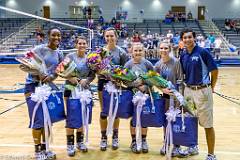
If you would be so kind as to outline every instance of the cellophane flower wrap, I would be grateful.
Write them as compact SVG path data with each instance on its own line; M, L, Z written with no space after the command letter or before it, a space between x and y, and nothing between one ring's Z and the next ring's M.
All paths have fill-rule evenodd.
M180 105L181 106L188 112L194 116L196 116L196 108L193 102L188 98L184 98L184 96L176 90L175 86L169 81L160 76L160 74L154 71L149 71L145 74L140 76L144 81L146 83L151 86L155 86L161 88L167 88L171 89L175 98L179 101Z
M56 69L56 73L61 77L63 78L72 77L77 77L79 73L76 68L77 66L74 61L73 62L70 58L66 57L57 67Z
M157 72L151 70L146 73L147 74L140 75L141 77L148 85L153 86L164 88L167 88L168 86L168 81L161 77Z
M29 52L27 52L24 57L20 57L14 58L23 65L29 68L37 71L41 74L46 74L47 72L47 70L46 65L43 59L35 53L31 51Z
M110 71L110 74L112 78L123 82L130 82L134 81L137 77L136 76L132 71L127 68L121 67L123 66L115 65L114 67L113 65Z
M90 69L96 71L97 74L107 76L109 75L109 71L111 67L110 60L108 54L109 56L109 52L105 49L101 48L96 51L92 52L87 55L87 63Z
M79 77L79 72L76 68L77 66L74 61L73 62L70 58L66 57L57 67L55 71L60 77L65 78L75 77ZM77 85L70 84L66 84L65 87L66 88L70 90L74 90L74 89Z

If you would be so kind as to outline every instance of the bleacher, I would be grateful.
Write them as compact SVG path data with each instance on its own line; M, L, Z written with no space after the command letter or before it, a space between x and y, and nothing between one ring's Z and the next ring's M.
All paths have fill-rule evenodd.
M225 27L225 20L223 19L213 19L213 21L219 29L220 31L221 29L221 31L229 41L232 44L237 47L240 47L240 34L237 34L237 32L232 30L226 30Z
M3 39L12 33L18 31L21 26L22 26L31 20L30 18L1 18L0 21L0 39Z
M138 23L128 22L127 25L128 35L130 35L131 36L134 31L136 31L147 34L150 30L151 34L156 33L165 34L170 30L174 33L178 32L179 34L184 27L188 27L193 28L194 31L198 34L200 33L204 35L204 33L199 24L197 20L189 20L185 22L174 22L170 24L167 24L160 20L149 20L145 19L142 23ZM34 34L35 29L33 27L32 32L33 33L27 33L25 36L24 34L18 35L18 38L19 42L18 42L11 48L12 52L24 50L24 49L33 47L36 43L36 37ZM84 27L87 27L87 22L85 19L69 18L57 18L53 20L55 20L67 23ZM11 27L20 28L15 26L20 26L25 23L29 21L31 19L16 19L12 18L14 19L1 19L0 22L8 22L3 26L7 26ZM79 33L83 33L87 35L87 32L82 30L75 29L68 27L62 27L58 25L57 26L61 28L64 36L65 32L68 35L71 31ZM73 47L73 45L67 43L68 39L70 39L71 38L67 35L65 35L65 38L63 35L63 42L61 46L61 49L69 49ZM48 22L42 22L44 23L39 23L44 33L47 33L48 29L53 26L53 24ZM94 25L96 26L98 22L98 20L94 20ZM233 38L232 41L238 41L238 39L234 40ZM15 31L10 29L8 29L13 32Z
M148 33L149 30L152 33L158 33L165 34L170 30L174 33L178 32L179 34L183 28L188 27L192 28L198 35L200 33L204 35L204 33L201 28L197 20L189 20L185 22L174 22L169 24L165 23L160 20L144 20L143 23L127 23L128 31L131 36L133 30L139 32L144 33Z

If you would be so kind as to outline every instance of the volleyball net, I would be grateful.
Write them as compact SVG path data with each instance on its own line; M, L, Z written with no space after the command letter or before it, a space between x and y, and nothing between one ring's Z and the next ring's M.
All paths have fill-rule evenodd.
M62 39L59 48L65 53L71 52L75 50L75 39L79 36L85 36L88 40L89 50L93 49L92 44L93 40L94 32L93 30L88 28L87 20L76 18L58 18L50 19L44 18L40 16L27 13L26 12L13 9L2 6L0 6L1 13L4 13L5 17L11 17L9 18L0 18L0 51L2 55L21 54L31 49L37 45L44 44L42 43L47 43L48 39L47 33L50 28L55 27L60 28L62 35Z

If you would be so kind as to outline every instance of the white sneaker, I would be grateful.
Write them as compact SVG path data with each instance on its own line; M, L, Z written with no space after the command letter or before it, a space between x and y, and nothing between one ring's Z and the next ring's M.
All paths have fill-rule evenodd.
M143 141L142 142L142 152L144 153L148 153L148 145L146 140L145 140Z
M67 152L68 156L72 157L75 156L75 146L73 145L67 145Z
M77 143L77 147L80 151L84 152L88 152L88 148L87 147L84 143L85 142L79 142Z
M106 151L107 149L107 139L101 139L100 146L100 150L102 151Z
M139 150L138 151L136 141L134 141L132 142L130 147L132 152L137 154L141 153L141 149Z
M189 155L188 152L184 151L179 147L174 147L172 151L172 157L184 158L188 156Z
M113 150L117 150L119 146L119 143L118 138L113 138L112 141L112 148Z
M186 151L190 154L189 155L193 156L194 155L198 155L199 153L199 151L198 146L194 146L192 147L188 147Z
M56 154L54 152L50 151L44 151L47 158L47 160L55 160L56 158Z
M160 154L164 156L166 153L165 147L164 144L160 150Z
M46 157L45 152L41 151L39 152L35 152L35 159L38 160L47 160L47 155Z
M206 160L217 160L216 156L211 154L208 154L206 158Z

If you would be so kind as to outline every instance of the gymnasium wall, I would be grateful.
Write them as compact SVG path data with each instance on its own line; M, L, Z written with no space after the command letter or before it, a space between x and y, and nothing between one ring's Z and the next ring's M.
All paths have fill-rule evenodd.
M239 7L240 9L240 0L4 0L0 0L2 3L5 1L5 6L23 11L25 11L33 14L42 15L42 11L41 10L43 5L49 5L51 9L51 17L54 18L60 17L64 17L68 18L69 17L68 13L68 9L69 5L80 4L85 5L93 3L100 6L104 12L103 16L107 19L111 19L115 13L116 9L120 7L120 6L129 13L128 19L131 20L141 19L140 10L143 9L144 13L143 18L148 18L155 19L164 18L166 12L170 9L172 5L176 5L185 6L187 11L191 10L194 17L197 17L197 13L198 7L202 5L206 7L208 11L208 15L211 19L212 17L216 18L220 18L231 17L235 18L240 16ZM7 12L5 17L12 17ZM1 17L4 15L2 13Z

